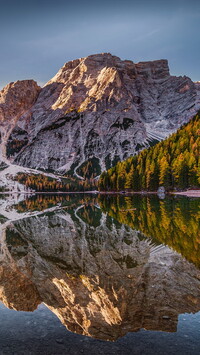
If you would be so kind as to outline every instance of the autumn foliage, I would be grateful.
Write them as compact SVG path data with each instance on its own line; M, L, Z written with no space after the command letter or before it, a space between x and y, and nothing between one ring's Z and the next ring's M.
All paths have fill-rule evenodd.
M191 188L189 187L200 188L200 113L198 113L189 123L185 125L167 139L158 143L153 147L143 150L137 155L131 157L124 161L116 163L118 164L107 171L102 173L99 180L99 191L113 191L128 190L139 191L144 190L153 191L157 190L159 186L163 186L168 190Z
M27 189L28 190L33 190L39 192L52 192L85 191L92 190L96 188L97 184L96 180L92 179L79 180L74 177L66 178L61 177L56 179L57 178L50 177L43 174L34 174L22 173L18 173L15 178L18 182L24 185Z
M121 224L127 225L133 229L141 232L140 238L143 239L150 237L153 243L167 245L177 252L182 254L186 259L193 263L198 267L200 267L200 233L199 229L200 215L200 203L199 199L193 199L180 197L174 198L172 197L161 200L155 195L150 198L147 196L135 195L131 196L113 195L105 195L101 194L99 202L100 206L103 212Z

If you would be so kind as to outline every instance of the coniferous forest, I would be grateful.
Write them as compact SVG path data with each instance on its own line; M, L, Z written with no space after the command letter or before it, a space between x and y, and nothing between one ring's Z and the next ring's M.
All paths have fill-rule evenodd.
M27 190L32 190L38 192L75 192L79 191L80 192L93 190L97 188L97 180L91 178L91 179L78 180L77 178L73 177L65 177L55 178L51 177L41 174L36 174L18 173L13 179L24 185Z
M139 191L143 190L152 191L156 191L160 186L164 186L166 190L180 190L190 188L200 188L200 111L191 121L183 126L175 133L168 138L158 143L154 146L148 149L143 150L137 155L130 157L124 161L116 163L118 164L107 171L102 173L99 180L99 191L117 191L126 190Z

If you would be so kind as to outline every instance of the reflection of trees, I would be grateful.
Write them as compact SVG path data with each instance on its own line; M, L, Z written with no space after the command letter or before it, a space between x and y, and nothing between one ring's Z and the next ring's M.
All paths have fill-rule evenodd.
M129 225L132 228L140 231L144 234L154 239L171 247L196 265L200 267L200 245L199 224L200 216L199 199L189 199L181 197L177 198L168 198L164 200L159 200L156 196L146 197L141 197L141 195L127 196L102 195L98 198L94 196L88 195L73 194L69 195L51 195L39 194L18 203L15 207L17 211L22 213L28 211L42 211L55 206L68 207L68 212L83 204L83 208L78 212L78 216L86 223L98 227L102 212L94 207L98 202L103 210L120 223Z
M121 223L129 225L131 228L139 230L147 236L154 238L163 243L168 245L181 254L188 260L192 262L197 266L200 267L200 231L199 225L200 219L200 203L199 199L176 198L177 199L171 198L163 200L160 200L156 197L146 197L136 196L132 197L114 196L100 196L100 202L101 208L111 216Z
M68 206L72 208L74 208L78 206L79 205L86 204L88 203L93 204L97 203L97 199L93 196L87 195L88 196L82 195L78 195L74 194L70 195L64 194L66 195L58 194L38 194L33 196L32 196L14 205L14 208L20 213L24 213L28 211L42 211L55 206Z
M133 197L106 195L96 198L92 195L41 195L31 197L15 206L23 211L38 209L43 210L52 205L60 207L30 216L21 214L17 220L6 222L2 247L2 257L0 278L1 286L0 299L9 307L20 310L34 310L41 301L49 307L71 331L92 336L97 338L114 340L130 331L136 331L142 328L153 330L176 331L177 319L178 314L186 312L198 312L200 307L199 276L198 269L168 248L154 245L145 235L152 236L178 249L178 244L183 255L190 249L184 245L184 237L195 242L196 224L191 228L198 210L197 200L177 199L171 198L160 202L156 196L150 197L135 196ZM191 255L193 251L194 261L188 251L187 258L198 265L198 251L191 242ZM106 215L99 209L98 202Z

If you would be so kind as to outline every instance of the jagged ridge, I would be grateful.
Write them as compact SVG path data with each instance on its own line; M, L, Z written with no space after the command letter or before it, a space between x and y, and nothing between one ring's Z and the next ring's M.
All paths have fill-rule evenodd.
M33 168L62 172L69 172L84 176L85 165L92 165L94 174L98 175L100 170L107 169L117 161L125 158L167 136L194 115L200 107L200 85L193 83L188 77L174 77L169 74L168 62L164 59L151 62L143 62L135 64L131 61L123 61L119 58L108 53L103 53L79 59L66 63L53 78L41 90L34 81L24 81L10 84L0 92L0 128L2 139L1 147L3 158L13 161L17 164ZM25 93L22 100L20 94Z

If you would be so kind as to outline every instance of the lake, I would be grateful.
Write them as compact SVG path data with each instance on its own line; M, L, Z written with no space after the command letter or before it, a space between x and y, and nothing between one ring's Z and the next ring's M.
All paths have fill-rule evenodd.
M191 198L180 196L168 196L161 200L155 195L134 195L56 194L38 194L33 196L23 195L0 195L0 241L1 245L0 262L0 354L184 354L200 354L200 346L200 198Z

